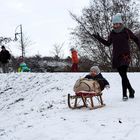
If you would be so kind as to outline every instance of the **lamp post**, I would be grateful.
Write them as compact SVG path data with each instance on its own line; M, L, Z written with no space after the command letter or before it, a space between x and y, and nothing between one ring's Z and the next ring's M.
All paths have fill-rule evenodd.
M20 40L22 53L22 55L23 59L25 55L25 51L23 42L23 38L22 25L18 25L15 30L15 39L13 40L17 41L18 40L17 35L20 35ZM17 29L20 28L20 29L17 33Z

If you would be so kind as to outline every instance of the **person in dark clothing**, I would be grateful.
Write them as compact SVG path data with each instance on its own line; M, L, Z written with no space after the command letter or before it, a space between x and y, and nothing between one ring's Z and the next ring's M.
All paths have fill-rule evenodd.
M124 27L121 15L122 14L118 13L113 17L112 21L113 23L113 30L111 31L109 37L108 35L108 40L104 40L103 37L102 39L98 33L93 35L98 41L107 46L111 46L109 45L113 44L113 53L112 51L113 58L112 63L112 67L117 69L120 75L122 80L122 84L123 100L127 100L128 99L127 92L127 88L129 91L129 98L134 98L134 94L135 92L130 83L127 76L127 72L129 64L131 59L130 52L129 40L131 39L132 40L136 43L140 50L140 43L138 39L133 33L132 31L125 27Z
M95 80L99 83L101 90L101 91L105 89L103 88L110 88L109 82L103 77L98 66L94 66L90 68L90 74L86 75L85 78Z
M0 60L2 68L3 73L8 73L9 72L8 63L11 57L11 56L8 50L5 49L5 46L2 46L1 49L2 49L0 53Z

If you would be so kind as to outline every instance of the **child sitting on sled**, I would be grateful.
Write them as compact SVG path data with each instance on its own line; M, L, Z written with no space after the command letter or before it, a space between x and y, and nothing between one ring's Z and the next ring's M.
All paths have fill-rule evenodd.
M98 66L92 66L90 69L90 74L86 75L85 78L95 80L99 83L101 91L105 89L103 88L108 88L106 89L110 88L109 82L103 77L100 70Z
M68 104L69 108L75 109L76 108L87 107L91 109L96 109L102 107L106 106L105 105L102 98L102 90L104 90L104 88L110 88L109 82L103 77L98 66L94 66L90 68L90 73L83 78L78 79L75 84L73 88L75 95L71 96L72 95L68 94ZM95 101L94 103L95 99L97 99L96 102ZM95 97L97 98L94 98Z
M98 66L94 66L90 68L90 74L87 75L83 78L78 79L75 84L73 88L74 92L77 93L82 92L80 91L84 92L88 92L101 93L102 90L104 90L104 88L110 88L109 82L103 77Z

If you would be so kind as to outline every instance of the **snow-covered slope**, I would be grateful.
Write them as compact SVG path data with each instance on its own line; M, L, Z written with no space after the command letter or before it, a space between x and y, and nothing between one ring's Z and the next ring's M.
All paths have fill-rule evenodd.
M82 109L72 110L68 108L67 103L67 94L69 93L74 94L72 90L74 84L77 79L86 75L86 73L13 73L9 74L0 74L0 140L95 140L139 140L140 133L140 92L139 85L140 73L129 73L128 75L133 86L136 91L136 99L130 99L126 102L121 101L121 83L119 75L116 73L103 73L104 77L110 82L111 88L108 90L104 90L103 99L106 105L104 108L94 110Z

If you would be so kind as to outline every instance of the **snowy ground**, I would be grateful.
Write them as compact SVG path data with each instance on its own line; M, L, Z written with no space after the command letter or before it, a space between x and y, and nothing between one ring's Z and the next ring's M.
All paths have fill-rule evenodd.
M86 75L86 73L20 73L13 73L9 74L0 74L0 140L139 140L140 132L140 89L139 87L140 73L129 73L128 75L133 86L136 91L136 99L130 99L125 102L122 101L121 88L121 83L119 75L116 73L103 73L104 77L110 82L111 88L108 90L104 90L103 99L106 105L104 108L94 110L82 109L72 110L68 108L67 103L67 94L69 93L74 94L72 90L74 84L77 79Z

